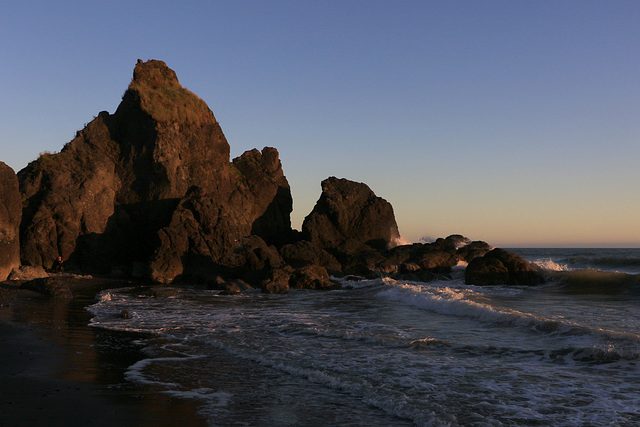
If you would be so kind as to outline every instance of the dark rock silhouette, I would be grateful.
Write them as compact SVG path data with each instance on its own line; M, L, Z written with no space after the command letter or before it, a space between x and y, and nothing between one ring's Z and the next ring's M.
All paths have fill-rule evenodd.
M311 213L305 218L302 228L303 237L322 248L334 248L347 245L361 246L363 244L376 249L386 249L395 245L400 236L391 204L381 198L376 196L366 184L330 177L322 182L322 193Z
M340 286L331 280L327 271L325 268L317 265L308 265L296 270L290 277L289 282L290 288L307 289L317 289L321 290L334 289Z
M475 258L470 262L465 271L465 281L467 284L480 285L512 285L531 286L541 284L545 282L543 274L535 267L514 253L498 248L489 252L482 257Z
M136 277L157 283L196 282L232 294L257 288L270 293L287 293L292 288L333 289L336 285L329 275L390 276L423 281L446 277L460 261L469 262L480 282L493 284L494 278L519 283L532 279L523 263L506 256L482 258L494 276L484 273L477 259L492 249L485 242L472 242L457 234L431 243L397 246L400 236L391 204L375 194L366 184L332 177L322 181L322 193L312 212L305 218L301 232L291 229L290 216L294 202L276 148L251 149L230 162L230 148L219 124L205 102L181 86L174 71L158 60L137 61L131 82L114 114L102 112L56 154L45 153L18 173L19 195L14 171L0 163L0 280L12 269L20 274L50 268L60 256L66 269L124 277ZM65 295L56 277L27 285L46 293ZM20 270L17 256L19 222Z
M308 265L316 265L324 267L328 270L338 274L342 271L342 266L335 257L323 249L306 240L301 240L294 243L286 244L280 248L280 252L284 260L290 265L295 268L299 268Z
M13 169L4 163L0 161L0 281L6 280L14 268L18 268L20 263L19 226L21 221L22 209L21 199L19 190L18 179Z
M439 238L432 243L405 245L393 248L384 253L384 260L376 265L376 269L394 277L415 280L426 281L449 274L453 268L461 262L466 262L473 257L482 256L492 249L487 243L479 241L472 242L460 235L452 235L445 238Z
M181 86L174 72L161 61L152 60L145 62L139 60L135 68L133 79L114 115L102 112L57 154L44 154L19 173L21 191L25 207L21 235L23 264L50 268L58 256L79 268L106 273L117 267L130 273L167 282L182 274L200 257L209 258L212 263L220 263L235 249L240 239L253 233L271 242L289 234L292 203L288 184L282 171L277 150L270 148L249 151L231 163L229 159L229 146L212 112L202 100Z

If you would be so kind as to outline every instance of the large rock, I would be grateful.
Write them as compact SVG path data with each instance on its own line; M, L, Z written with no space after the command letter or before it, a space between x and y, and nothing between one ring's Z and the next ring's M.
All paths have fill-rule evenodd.
M315 265L307 265L293 272L289 280L289 284L291 288L300 289L324 289L322 290L336 289L341 288L339 284L331 280L327 271L325 268Z
M297 242L285 245L280 248L280 252L284 260L290 265L295 268L299 268L309 265L315 265L324 267L329 270L336 272L341 272L342 266L335 257L323 249L314 245L310 241L302 240Z
M260 152L256 150L249 151L233 161L232 169L231 192L218 188L205 188L195 187L183 198L174 212L170 223L157 232L159 243L152 257L150 272L152 279L159 282L167 283L182 275L209 270L214 274L227 267L234 268L239 266L237 261L231 256L235 250L243 245L242 239L251 235L262 241L274 243L291 233L290 216L293 206L288 183L283 173L277 150L267 147Z
M16 281L28 281L36 279L49 277L49 274L40 266L21 266L12 270L7 280Z
M322 182L322 193L313 210L304 220L302 228L303 237L322 248L335 248L349 242L361 243L373 248L381 250L394 246L400 237L392 206L385 200L376 196L366 184L330 177Z
M21 199L19 190L18 179L13 169L4 163L0 161L0 281L5 281L14 268L18 268L20 264L19 227L21 219L22 211Z
M65 260L73 256L80 236L89 236L79 253L85 257L79 261L100 259L102 264L144 260L154 248L150 244L158 230L170 221L173 208L191 186L210 183L219 187L229 187L229 146L214 116L203 101L180 85L174 72L161 61L152 60L147 62L137 61L132 82L115 114L102 112L57 154L45 154L18 173L25 210L21 229L23 262L29 265L41 265L48 269L59 255Z
M107 273L113 270L133 272L135 266L146 275L163 282L168 282L203 264L220 264L239 245L242 238L254 234L271 243L283 243L291 233L290 218L292 203L289 187L275 149L250 150L230 163L230 149L219 124L205 102L180 85L175 73L161 61L152 60L145 62L139 60L134 70L133 78L115 114L102 112L57 154L45 154L18 173L24 210L21 232L23 264L49 268L60 255L67 265Z
M485 255L471 260L468 265L465 271L465 282L470 285L510 285L531 286L541 284L545 282L544 276L541 271L516 254L502 249L496 248Z

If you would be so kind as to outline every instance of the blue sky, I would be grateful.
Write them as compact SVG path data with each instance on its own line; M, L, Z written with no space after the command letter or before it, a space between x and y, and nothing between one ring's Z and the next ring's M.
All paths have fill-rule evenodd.
M331 175L364 182L393 205L401 234L409 241L457 233L498 246L640 246L640 1L224 1L107 1L5 2L0 19L0 159L18 171L44 151L57 151L102 110L114 112L130 80L137 59L162 59L175 70L182 84L208 103L228 138L233 158L254 147L274 146L278 149L294 198L293 226L298 229L320 194L320 181Z

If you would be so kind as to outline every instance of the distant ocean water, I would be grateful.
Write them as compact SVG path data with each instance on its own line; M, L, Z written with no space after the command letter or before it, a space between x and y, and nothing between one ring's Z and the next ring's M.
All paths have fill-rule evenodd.
M344 283L345 289L325 292L300 290L287 295L246 294L241 296L220 296L218 291L173 287L162 297L153 297L137 289L127 288L105 291L90 308L93 327L153 333L153 338L138 341L148 357L128 367L127 380L146 385L162 393L199 401L210 425L300 426L305 425L397 426L408 425L639 425L640 417L640 249L510 249L546 270L550 282L540 287L481 287L464 285L464 266L454 269L452 280L423 283L381 279ZM118 319L121 310L128 310L133 319Z

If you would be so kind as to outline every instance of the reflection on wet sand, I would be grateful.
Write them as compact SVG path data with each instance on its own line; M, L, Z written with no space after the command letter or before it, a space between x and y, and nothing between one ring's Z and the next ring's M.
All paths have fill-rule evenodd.
M7 320L27 324L39 329L38 333L43 335L57 346L51 347L51 362L40 366L40 374L32 369L30 372L60 380L97 386L97 393L104 398L111 412L116 408L130 414L135 414L132 418L145 424L174 425L205 425L204 419L197 414L198 407L195 402L166 395L143 385L130 383L124 376L127 367L146 357L141 348L135 341L143 335L133 333L109 331L87 326L92 315L84 308L93 302L95 294L100 288L93 286L76 286L74 299L49 299L39 295L30 293L17 299L8 307L3 307L1 317Z

